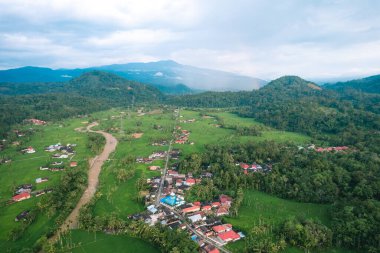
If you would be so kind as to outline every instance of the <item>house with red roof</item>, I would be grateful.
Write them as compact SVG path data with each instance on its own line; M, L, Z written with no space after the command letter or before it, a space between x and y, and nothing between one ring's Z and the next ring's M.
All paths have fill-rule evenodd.
M182 209L182 213L187 214L185 213L190 213L195 212L200 210L200 206L193 206L189 207Z
M249 168L251 166L245 163L240 163L240 167L245 170Z
M183 184L183 180L181 179L176 179L175 183L176 182L175 184L177 187L182 185Z
M212 205L207 205L205 206L204 206L201 208L203 212L204 211L210 211L212 207L210 206Z
M218 234L223 232L230 231L232 229L232 225L230 224L222 224L224 225L220 225L214 226L213 225L212 230Z
M219 202L214 202L210 205L213 207L218 207L222 204Z
M228 230L230 231L223 232L218 234L218 237L225 242L229 242L234 241L232 242L239 240L240 238L239 234L238 234L234 231L232 230Z
M202 252L209 253L220 253L220 252L215 246L211 245L208 245L204 247Z
M184 185L191 186L195 184L196 182L196 180L192 178L188 178L187 180L186 178L186 182L185 180Z
M224 206L220 206L216 212L216 215L219 216L227 215L229 214L229 210L228 208Z
M25 200L30 198L31 197L30 193L26 192L23 192L23 193L13 196L12 199L17 202Z
M76 167L78 165L76 161L72 161L71 163L70 161L70 167Z
M226 205L230 206L232 202L232 198L230 196L222 194L219 198L222 205Z
M167 173L169 176L174 176L178 175L178 171L172 170L168 170Z

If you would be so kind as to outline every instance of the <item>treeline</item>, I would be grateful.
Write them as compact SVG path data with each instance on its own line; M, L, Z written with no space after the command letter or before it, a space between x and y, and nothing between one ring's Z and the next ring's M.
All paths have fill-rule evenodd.
M102 151L102 149L104 146L106 141L103 135L96 133L89 132L87 135L88 135L87 148L90 149L93 153L98 154Z
M36 118L47 121L53 120L57 120L82 114L86 114L115 107L126 106L143 103L156 104L162 102L165 97L162 93L155 88L135 82L129 81L113 74L97 71L93 71L85 74L66 83L56 84L51 83L45 84L14 84L14 86L7 84L5 88L7 94L15 94L12 96L0 95L0 109L2 113L0 116L0 135L4 136L8 132L12 125L23 122L24 119L31 118ZM39 91L45 94L32 94ZM17 92L17 87L21 87L21 91ZM32 93L28 95L20 95L18 94ZM12 87L13 93L9 91ZM53 94L48 92L54 91Z
M110 108L103 100L88 98L75 94L58 94L29 95L17 96L0 96L0 107L2 112L0 115L0 133L3 137L8 132L12 125L20 123L29 118L36 118L47 121L58 120L69 117L86 114L96 111L103 110Z
M228 146L208 145L205 152L201 154L193 154L184 159L180 164L180 172L193 172L196 176L208 171L214 174L212 179L203 180L201 184L193 187L188 194L193 199L211 199L221 192L228 193L236 198L240 189L251 189L263 191L284 198L292 199L303 202L324 203L330 203L334 205L331 215L332 224L328 230L317 224L311 224L307 221L293 221L287 225L288 229L302 225L305 230L304 234L309 236L312 231L322 236L316 245L329 246L331 240L334 245L360 249L370 252L378 246L378 238L380 230L380 219L378 215L380 211L380 160L377 154L352 150L344 152L321 153L307 149L302 149L290 144L280 144L273 142L261 142ZM244 174L242 169L235 162L255 163L272 167L271 172L260 172ZM302 234L297 238L284 238L292 245L304 247L309 239L305 236L305 241L301 242ZM233 216L238 216L238 210L233 209ZM317 228L323 232L315 231ZM266 245L271 245L269 240ZM276 244L272 247L281 246ZM310 229L310 233L306 231Z
M149 226L149 225L139 221L126 221L120 218L114 212L105 216L94 216L92 212L92 206L95 200L92 200L92 202L84 207L80 210L79 223L80 228L85 230L94 232L99 231L115 234L125 234L133 237L137 237L149 242L160 248L161 252L170 253L194 253L198 252L198 245L193 242L188 236L188 234L181 230L173 230L158 224L154 226Z
M231 107L239 115L245 117L252 117L265 124L278 129L304 133L313 137L330 143L337 146L344 145L354 145L361 149L366 149L380 153L380 135L378 131L380 127L380 95L363 93L355 90L346 90L339 92L331 90L322 90L317 86L298 77L288 76L274 80L259 90L248 92L210 92L171 98L168 103L189 107Z

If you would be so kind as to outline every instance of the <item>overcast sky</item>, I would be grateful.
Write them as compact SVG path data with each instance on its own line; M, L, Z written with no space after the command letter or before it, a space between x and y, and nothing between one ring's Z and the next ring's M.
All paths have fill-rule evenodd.
M0 68L4 69L29 65L56 68L65 68L95 66L108 64L171 59L183 64L229 71L241 74L267 79L271 79L287 74L293 74L308 78L324 78L346 76L362 76L380 73L380 1L374 0L317 0L195 0L108 0L104 1L88 0L0 0Z

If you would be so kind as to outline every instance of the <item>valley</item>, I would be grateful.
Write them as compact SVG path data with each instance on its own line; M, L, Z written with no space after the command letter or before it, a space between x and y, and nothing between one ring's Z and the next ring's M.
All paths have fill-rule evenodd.
M360 240L349 241L364 234L356 235L350 228L364 222L362 229L376 231L376 214L379 209L377 185L379 173L378 168L376 127L379 122L376 107L365 109L370 103L376 103L376 95L367 95L371 100L355 99L350 106L345 93L337 94L330 90L317 89L308 82L296 77L284 77L274 81L258 91L205 93L181 96L168 96L152 87L128 81L114 75L100 72L90 72L66 84L67 89L58 95L63 102L52 109L44 106L49 95L18 95L1 98L8 102L2 106L18 111L20 106L26 108L25 114L5 114L2 119L4 136L1 153L0 221L3 229L0 233L0 248L10 252L50 252L117 251L129 244L127 252L243 252L299 252L318 249L324 252L356 252L375 245L363 246ZM368 215L365 221L360 219L364 212ZM29 100L39 102L33 105L28 104ZM350 128L340 122L357 126Z

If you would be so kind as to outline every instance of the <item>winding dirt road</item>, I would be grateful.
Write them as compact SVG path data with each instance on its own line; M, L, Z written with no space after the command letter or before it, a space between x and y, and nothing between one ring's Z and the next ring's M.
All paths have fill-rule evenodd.
M103 150L101 154L89 160L90 167L88 171L88 185L82 196L73 210L62 225L58 233L61 233L69 229L73 229L78 228L78 223L79 211L81 207L90 202L96 191L98 184L99 180L99 176L103 163L108 159L110 154L114 151L117 145L117 139L110 134L102 131L94 131L90 129L99 123L95 122L87 126L87 131L101 134L106 138L106 143ZM75 129L78 131L83 131L83 129Z

